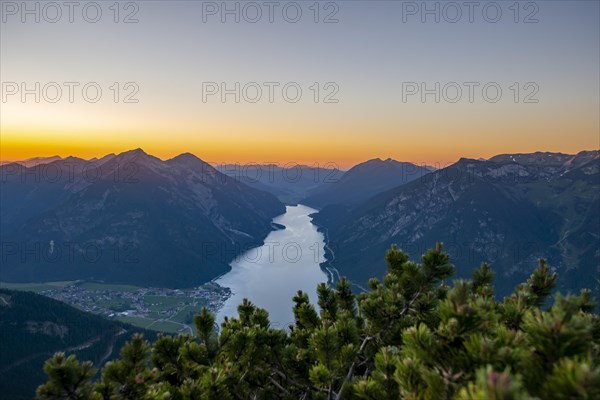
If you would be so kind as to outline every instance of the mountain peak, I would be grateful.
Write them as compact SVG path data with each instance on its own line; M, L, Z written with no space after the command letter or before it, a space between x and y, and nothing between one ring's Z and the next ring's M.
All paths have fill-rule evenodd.
M52 162L54 163L58 162L73 163L73 162L80 163L84 163L88 161L84 159L74 156L70 156L63 158Z
M62 157L58 155L53 155L55 156L41 157L33 157L23 160L25 162L35 161L46 160L53 159L51 160L62 159Z
M116 158L123 159L128 159L151 158L155 159L157 157L150 155L140 148L135 148L137 149L130 150L120 153L116 156Z
M103 161L103 164L106 164L110 162L121 164L135 163L136 164L148 166L159 166L163 162L160 159L147 153L140 148L136 149L127 151L121 153L116 156L110 157Z
M341 178L331 185L326 185L313 191L303 202L311 206L322 207L335 204L356 204L378 194L417 179L430 172L429 169L407 162L402 162L389 158L383 160L379 158L375 158L354 166L343 174Z
M379 158L374 158L361 163L356 165L357 166L362 166L369 165L373 166L380 165L387 165L392 164L396 165L401 164L409 164L406 162L402 162L397 160L390 157L384 159L377 157Z
M29 158L25 160L19 161L15 161L13 162L24 166L28 168L43 164L48 164L53 162L62 160L63 158L61 156L55 155L56 156L44 157L35 157Z
M171 164L175 163L178 164L183 164L191 166L198 165L207 165L207 163L195 155L189 152L186 152L166 161Z
M457 162L457 163L474 162L483 162L488 160L482 159L476 159L465 157L461 157Z
M200 158L193 154L189 152L184 152L173 158L173 160L201 160Z
M141 148L138 148L131 150L120 153L119 155L149 155Z
M540 165L538 166L547 165L561 165L574 156L572 155L556 152L544 152L538 151L531 153L499 154L489 159L488 161L499 163L515 163L523 165Z
M362 166L377 165L383 164L385 161L380 158L374 158L369 160L368 160L358 164L354 167Z

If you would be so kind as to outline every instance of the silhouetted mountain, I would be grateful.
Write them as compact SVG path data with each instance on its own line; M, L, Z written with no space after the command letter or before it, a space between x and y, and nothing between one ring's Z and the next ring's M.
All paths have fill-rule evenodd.
M0 167L0 202L1 206L0 215L0 233L5 233L21 225L28 219L49 210L63 202L71 195L89 185L98 173L101 163L97 161L93 162L74 157L69 157L45 164L41 163L31 167L27 167L18 163L6 164Z
M34 167L41 164L47 164L51 162L57 161L63 159L59 156L53 156L49 157L35 157L20 161L15 162L26 167Z
M497 286L501 293L506 293L514 284L530 274L540 258L547 258L552 266L560 273L563 291L593 286L599 295L600 257L600 162L598 150L571 155L547 153L497 156L487 161L463 159L447 168L439 170L410 183L380 194L351 209L328 207L315 216L315 221L327 230L335 258L334 263L341 273L362 284L372 275L383 275L385 268L381 253L393 243L413 254L420 254L437 241L441 241L462 269L456 272L466 278L472 268L487 260L498 273Z
M34 293L0 289L0 364L0 392L3 400L28 400L34 398L37 386L47 380L43 370L44 361L58 351L76 355L79 359L90 360L98 367L110 360L118 357L120 349L133 333L144 333L149 339L154 338L156 334L116 321L112 321L81 311L66 304Z
M88 279L171 287L187 287L205 282L229 270L228 263L247 247L260 244L271 229L271 218L286 211L284 207L273 195L249 187L223 174L193 155L183 154L165 162L138 149L103 159L101 163L82 160L61 160L56 163L73 162L73 173L56 181L23 181L22 176L33 172L25 167L14 173L13 165L0 167L2 174L2 216L10 216L2 225L3 258L0 279L7 281L34 281ZM58 165L66 172L66 165Z
M377 194L422 177L431 172L431 168L404 162L400 162L390 159L382 160L378 158L358 164L345 173L338 181L326 184L312 191L302 202L312 207L320 208L335 204L355 204L365 200Z
M99 165L100 165L113 158L117 156L113 153L112 153L104 156L99 159L97 158L93 158L89 160L91 162L96 163Z
M44 157L37 157L29 158L24 160L8 161L0 161L0 165L14 164L18 164L27 167L34 167L41 164L47 164L52 162L57 161L63 158L57 155L56 156Z
M215 167L221 172L248 185L257 189L269 192L276 196L283 202L287 204L296 204L306 196L306 193L310 192L324 185L338 181L344 173L336 167L332 165L328 165L321 167L314 167L303 165L290 164L288 167L282 167L272 164L250 164L246 165L238 164L223 164Z

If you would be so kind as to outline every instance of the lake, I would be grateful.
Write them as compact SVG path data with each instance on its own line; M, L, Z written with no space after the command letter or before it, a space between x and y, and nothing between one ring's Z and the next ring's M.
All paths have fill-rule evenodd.
M311 221L309 215L318 212L314 209L303 205L286 207L286 213L273 219L274 223L285 226L285 229L272 231L265 239L263 246L250 249L231 263L232 270L216 280L219 285L230 288L233 294L226 302L217 315L217 323L221 323L225 316L237 316L237 307L246 297L255 305L268 310L272 327L285 328L294 321L292 297L300 290L308 293L312 303L316 305L317 299L316 288L319 283L327 281L327 275L320 269L320 263L324 262L325 237Z

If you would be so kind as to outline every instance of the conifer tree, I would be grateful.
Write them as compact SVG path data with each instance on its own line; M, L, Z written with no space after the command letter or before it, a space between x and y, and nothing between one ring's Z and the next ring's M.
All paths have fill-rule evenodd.
M317 289L316 308L306 293L299 291L293 298L294 323L286 330L271 328L267 312L245 299L238 308L238 317L225 319L217 333L215 317L204 307L194 319L198 335L160 336L152 345L136 334L123 348L119 359L108 363L103 369L100 380L93 385L94 370L90 362L81 364L73 357L58 353L44 365L49 381L38 388L38 399L134 399L138 400L195 399L412 399L506 400L561 399L600 399L600 317L594 313L596 306L587 289L576 295L552 294L557 278L545 261L541 261L529 279L500 301L494 295L494 271L485 263L473 271L471 280L462 279L449 283L454 267L440 244L422 255L419 263L410 260L409 255L394 246L385 254L389 272L382 278L369 280L369 291L356 295L349 280L341 278L334 288L322 283Z
M40 386L37 390L37 398L41 400L53 400L57 399L76 400L82 400L92 398L92 386L90 382L91 378L95 375L96 371L93 367L91 362L85 362L81 363L77 361L74 355L66 356L63 352L58 352L44 364L44 370L48 377L48 382Z

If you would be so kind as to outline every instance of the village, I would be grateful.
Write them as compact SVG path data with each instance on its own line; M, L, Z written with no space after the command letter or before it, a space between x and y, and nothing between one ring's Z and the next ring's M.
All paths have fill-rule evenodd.
M147 288L125 285L120 285L91 282L76 282L59 288L45 290L40 294L65 302L82 310L113 319L132 324L139 327L169 333L196 333L192 317L200 311L202 307L207 307L209 311L216 313L231 295L231 289L222 287L213 281L195 288L187 289Z

